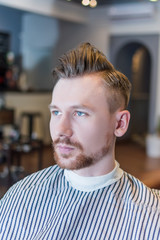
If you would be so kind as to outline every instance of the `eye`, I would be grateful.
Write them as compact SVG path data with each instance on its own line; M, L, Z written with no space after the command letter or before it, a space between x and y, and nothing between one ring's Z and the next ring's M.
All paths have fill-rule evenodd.
M57 116L61 114L61 112L57 110L53 110L52 113L53 115Z
M81 111L76 111L74 115L77 116L81 116L79 117L86 116L86 113Z

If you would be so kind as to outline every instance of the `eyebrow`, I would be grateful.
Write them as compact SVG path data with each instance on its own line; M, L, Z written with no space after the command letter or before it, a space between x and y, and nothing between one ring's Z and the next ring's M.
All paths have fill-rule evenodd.
M55 105L49 104L48 107L50 109L57 108L55 109L59 108Z
M69 108L74 109L79 109L93 111L95 110L93 108L88 106L89 105L83 104L81 105L74 105ZM59 107L55 105L49 104L49 106L48 106L50 110L53 109L59 109Z
M91 107L85 104L81 104L83 105L73 105L72 108L75 109L79 109L93 111L94 110L93 107Z

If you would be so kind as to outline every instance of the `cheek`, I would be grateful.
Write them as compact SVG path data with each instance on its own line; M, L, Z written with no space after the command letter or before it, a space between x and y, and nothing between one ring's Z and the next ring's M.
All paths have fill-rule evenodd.
M55 132L54 127L53 121L51 117L50 119L49 126L51 138L54 139L54 137L55 133L53 132Z
M106 141L107 131L106 127L103 127L102 125L98 123L98 125L91 125L84 129L80 131L79 132L79 140L83 145L86 150L89 148L99 149L100 146L104 145Z
M113 121L109 120L110 121L101 121L103 120L96 122L96 124L90 125L90 128L89 125L85 132L84 130L83 139L84 139L83 142L86 143L86 150L87 148L87 147L92 148L93 148L96 150L98 150L108 142L112 141L112 140L114 136L114 126ZM82 133L81 131L81 135L82 137Z

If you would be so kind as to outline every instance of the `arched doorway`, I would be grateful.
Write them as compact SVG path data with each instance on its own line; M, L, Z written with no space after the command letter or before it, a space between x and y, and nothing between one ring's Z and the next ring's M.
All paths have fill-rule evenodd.
M130 42L122 47L117 53L115 59L115 66L118 70L122 72L128 77L132 84L132 91L131 98L129 106L129 109L131 113L131 119L129 128L128 132L126 136L127 136L137 141L142 142L144 141L146 133L148 132L149 112L150 95L151 63L151 59L150 54L147 48L142 44L138 42Z

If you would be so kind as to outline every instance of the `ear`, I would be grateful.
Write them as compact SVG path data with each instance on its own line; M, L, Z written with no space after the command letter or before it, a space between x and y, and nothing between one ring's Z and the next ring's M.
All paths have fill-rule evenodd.
M130 115L129 111L125 110L121 111L118 111L116 114L116 128L114 132L116 137L120 137L124 135L126 132L128 128L130 119Z

